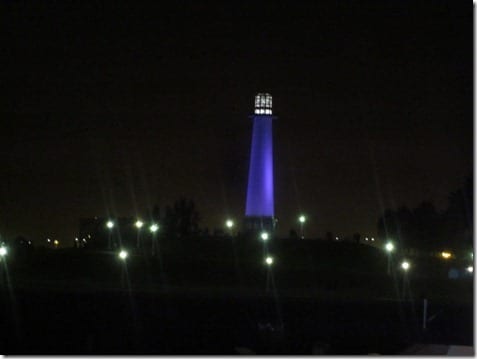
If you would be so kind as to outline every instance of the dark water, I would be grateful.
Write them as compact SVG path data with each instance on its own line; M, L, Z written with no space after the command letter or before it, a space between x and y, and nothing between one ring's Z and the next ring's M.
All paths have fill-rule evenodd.
M222 297L218 296L131 294L127 292L74 293L38 291L16 291L13 298L5 291L1 293L1 318L0 349L3 354L237 354L236 347L246 347L258 354L366 354L370 353L397 354L407 346L417 342L427 342L472 345L473 335L473 305L434 305L430 303L429 314L438 313L426 332L420 330L422 310L419 303L403 302L335 302L306 299L257 298L233 296Z

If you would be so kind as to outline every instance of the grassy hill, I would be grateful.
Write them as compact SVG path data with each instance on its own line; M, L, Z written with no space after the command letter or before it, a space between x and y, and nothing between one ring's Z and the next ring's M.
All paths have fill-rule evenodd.
M229 238L218 240L202 239L175 241L161 240L158 256L151 257L148 248L145 255L140 251L131 250L125 263L119 259L116 251L90 251L83 249L48 250L40 248L23 253L13 251L6 263L12 285L25 287L46 286L52 289L112 289L131 288L137 290L163 290L169 288L207 291L211 292L231 291L266 294L267 279L281 295L296 296L319 296L323 298L361 299L402 299L405 289L414 299L424 296L443 301L469 301L473 299L472 275L468 275L458 279L449 279L447 273L451 267L464 268L464 263L444 261L437 258L408 258L412 264L411 270L405 275L399 267L399 257L394 258L392 275L388 277L386 252L374 247L355 243L306 240L272 240L267 243ZM266 255L273 256L274 262L270 267L265 264Z

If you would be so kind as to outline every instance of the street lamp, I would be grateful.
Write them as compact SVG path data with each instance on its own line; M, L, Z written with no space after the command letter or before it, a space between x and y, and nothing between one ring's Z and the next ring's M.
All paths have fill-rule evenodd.
M138 219L135 223L135 225L137 229L137 240L136 247L139 248L140 244L140 231L143 226L144 223L140 220Z
M301 239L304 239L304 224L306 221L306 217L304 215L300 215L299 218L300 225L301 229Z
M467 272L472 273L473 273L473 266L469 266L466 268Z
M159 228L160 227L156 224L152 224L149 228L151 232L152 233L158 232L157 231Z
M262 232L260 236L263 241L267 241L269 238L269 234L266 232Z
M402 277L403 282L402 285L402 294L403 300L406 296L406 293L409 293L409 284L407 283L408 278L407 277L407 273L409 270L411 266L409 262L406 260L405 260L401 263L401 267L404 272L404 273Z
M120 259L124 261L128 256L128 252L124 250L121 250L118 255Z
M0 262L5 256L6 258L7 252L8 252L6 247L3 244L0 248ZM0 271L1 276L0 280L0 284L6 280L2 277L4 277L4 273L7 274L5 273L7 272L1 273L4 271ZM5 262L4 264L6 264L6 259ZM9 280L7 279L6 279L7 281ZM5 269L6 271L6 268Z
M394 250L394 246L392 242L388 242L385 246L386 251L389 253L390 253Z
M151 250L151 254L153 255L155 254L156 238L156 232L158 231L159 227L157 224L153 223L149 228L151 233L152 233Z
M401 268L406 272L410 269L410 263L407 261L403 261L401 264Z
M265 260L265 263L269 266L271 266L272 265L274 260L273 261L273 257L269 256L267 256Z
M266 283L266 291L268 292L272 283L273 280L272 275L271 267L274 261L273 257L268 255L268 256L265 257L265 263L268 268L267 270Z
M441 257L444 259L450 259L452 257L452 253L446 251L442 251L444 252L441 252Z
M110 220L108 220L106 224L106 226L109 230L108 241L108 249L111 249L112 245L112 229L114 226L114 222Z
M233 220L229 219L227 219L225 224L228 230L230 235L232 235L232 228L234 227L234 223Z
M385 248L385 249L387 253L388 264L387 267L387 274L390 275L391 273L391 254L394 250L394 248L395 248L393 243L389 241L389 242L386 243Z

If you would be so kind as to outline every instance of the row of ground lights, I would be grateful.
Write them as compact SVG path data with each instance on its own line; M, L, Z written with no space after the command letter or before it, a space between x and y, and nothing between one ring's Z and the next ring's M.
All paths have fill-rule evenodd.
M150 225L149 229L152 233L156 232L159 228L159 225L155 223L154 223ZM145 223L140 220L137 220L135 223L136 228L140 229L142 228L144 224ZM115 226L114 222L110 220L106 223L106 227L110 229L111 229Z

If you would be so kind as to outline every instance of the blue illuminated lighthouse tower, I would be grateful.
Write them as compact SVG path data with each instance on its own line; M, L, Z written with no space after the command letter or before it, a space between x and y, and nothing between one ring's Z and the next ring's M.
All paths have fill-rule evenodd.
M272 122L275 117L272 114L272 96L267 93L258 93L255 98L255 104L254 115L250 117L253 119L253 130L250 162L247 193L245 219L245 229L248 231L253 231L264 230L271 231L275 228L274 209L274 191L273 168L273 152L272 129Z

